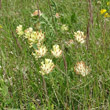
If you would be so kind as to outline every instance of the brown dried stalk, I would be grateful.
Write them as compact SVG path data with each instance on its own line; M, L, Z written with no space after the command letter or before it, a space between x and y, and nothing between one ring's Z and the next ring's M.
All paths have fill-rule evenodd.
M46 100L48 103L48 98L47 91L46 84L43 74L42 76L43 82L43 86L46 96Z
M65 70L66 74L67 72L67 64L64 54L63 53L63 58Z
M39 0L37 0L36 6L37 4L38 14L40 20L40 18L39 7Z
M91 0L88 0L88 8L90 17L90 21L92 25L93 23L93 11L92 4Z
M86 39L87 51L89 47L89 41L90 29L90 20L88 21L87 30L87 35Z
M91 0L88 0L88 6L89 14L89 18L87 28L87 35L86 39L87 49L88 51L89 45L89 41L90 31L91 23L93 27L93 13L92 4Z
M1 8L1 0L0 1L0 10Z
M20 50L21 52L22 50L22 48L17 38L16 37L12 31L12 35L15 40L17 45Z

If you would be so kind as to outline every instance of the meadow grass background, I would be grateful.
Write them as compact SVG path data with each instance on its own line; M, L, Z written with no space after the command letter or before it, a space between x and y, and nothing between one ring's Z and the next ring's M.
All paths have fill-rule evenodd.
M89 18L88 4L87 0L38 0L38 2L35 0L2 0L2 7L0 10L0 24L3 28L0 31L0 85L0 110L16 110L14 109L23 110L110 110L110 23L110 19L106 20L100 14L100 9L107 8L110 12L110 8L106 4L107 0L101 0L101 4L97 4L97 1L92 1L93 11L93 25L90 29L89 49L86 48L86 44L83 45L75 43L72 47L66 47L64 43L65 41L70 39L74 39L73 33L79 30L87 32L87 26ZM48 24L44 24L42 29L45 34L46 38L45 43L50 50L53 44L59 44L65 47L63 50L64 54L67 64L67 73L65 70L63 58L57 59L53 59L60 69L55 68L53 72L43 78L39 72L40 62L35 60L35 58L31 55L32 51L29 47L28 43L23 39L18 37L16 33L16 28L19 24L23 25L24 29L33 26L33 21L31 15L38 7L48 18L55 31L56 32L52 31ZM84 77L77 75L74 71L74 67L77 62L82 60L85 61L87 65L89 65L91 69L91 73ZM63 32L59 29L57 29L57 25L62 25L65 24L70 28L67 32ZM52 19L52 15L54 19L55 13L59 13L61 16L58 20ZM19 44L22 47L20 49Z

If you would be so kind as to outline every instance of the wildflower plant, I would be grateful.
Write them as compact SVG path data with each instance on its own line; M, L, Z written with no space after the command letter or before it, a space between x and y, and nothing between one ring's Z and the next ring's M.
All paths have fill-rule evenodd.
M45 59L45 61L42 61L41 64L40 69L41 67L41 71L38 71L43 75L48 74L52 71L55 66L52 60L50 59Z
M22 25L19 25L18 27L17 25L16 32L20 38L20 36L23 36L25 40L26 39L29 45L29 47L34 49L34 53L33 51L32 54L35 58L37 60L41 58L45 57L45 54L46 56L48 50L44 43L45 39L45 33L40 30L42 29L40 29L36 31L31 27L28 28L24 30L23 29ZM54 64L52 60L53 59L48 59L46 57L44 61L40 60L42 62L41 64L41 68L40 66L41 70L40 73L43 75L48 74L52 71L55 65ZM37 21L39 16L40 18L41 16L41 21L39 21L42 26L42 21L46 23L47 21L48 26L49 24L51 28L49 29L53 29L49 22L47 17L44 17L46 16L42 13L41 12L40 10L35 10L35 11L31 16L33 17L31 18L36 17L32 20L36 20ZM62 51L59 47L59 45L54 45L52 50L51 51L51 55L52 55L57 58L61 56L62 55ZM38 22L33 22L36 23Z
M100 14L104 16L104 18L110 18L110 14L109 9L110 2L108 2L106 3L107 7L106 9L104 8L100 10Z
M62 57L63 52L64 51L60 49L60 45L56 44L52 46L53 48L49 51L45 44L46 40L45 42L46 37L45 36L45 32L44 32L40 29L33 29L33 27L30 27L24 30L23 29L22 25L19 25L18 27L17 25L16 32L19 36L19 37L22 36L26 39L27 39L28 43L30 48L33 48L34 52L32 52L32 54L35 58L37 62L39 58L41 62L40 70L41 69L39 72L43 75L49 74L51 71L52 73L52 71L55 66L54 62L50 59L45 58L44 62L43 59L43 57L50 56L52 55L53 56L56 58L58 58ZM36 20L37 22L39 16L40 18L39 24L40 23L42 26L42 22L47 22L47 26L48 24L51 28L50 29L54 30L54 27L53 29L52 25L46 16L42 13L41 12L40 10L35 10L35 11L31 16L33 17L31 18L36 17L32 20ZM86 37L82 31L76 31L78 32L74 32L74 37L76 41L82 44L85 43ZM68 26L64 24L62 24L61 28L61 32L64 31L66 32L68 30ZM67 42L68 45L72 45L74 43L73 39L72 39ZM85 69L85 67L84 63L81 62L82 65L83 63L83 66L80 67L83 67L84 68L80 68L79 71L87 71L83 69ZM77 67L75 68L78 74L79 73L83 75L81 76L84 76L89 73L82 73L77 71ZM60 14L56 13L55 18L56 16L58 20L59 19L59 15ZM78 69L80 66L81 65L79 65ZM35 21L34 23L36 23ZM79 62L78 65L79 64L80 64Z
M37 50L36 48L34 53L31 54L34 55L36 59L40 58L44 56L45 56L45 55L47 51L47 50L46 46L41 45L40 47L39 45Z
M77 62L77 63L74 68L74 69L77 75L78 74L84 76L88 75L90 72L90 68L87 66L86 66L85 62L81 61L79 62Z
M16 31L16 33L20 36L22 36L24 33L22 27L22 25L18 25L20 26L17 26Z
M82 44L85 43L86 37L84 34L84 32L80 31L76 31L78 32L74 32L74 34L76 41Z
M53 55L54 56L57 58L61 56L62 55L62 51L59 47L59 45L53 45L53 50L52 48L51 52Z
M110 58L110 49L109 42L110 44L109 24L110 26L109 17L110 13L109 9L110 7L109 3L105 0L91 0L85 1L77 0L45 0L37 1L33 0L31 4L29 0L20 0L15 2L14 0L2 0L2 6L0 12L1 17L0 28L1 45L0 48L0 64L1 66L0 71L2 76L0 86L0 108L4 110L5 109L36 110L76 110L109 109L110 102L109 100L110 95L109 90L110 80L109 76L110 76L109 62ZM36 9L36 4L38 9Z

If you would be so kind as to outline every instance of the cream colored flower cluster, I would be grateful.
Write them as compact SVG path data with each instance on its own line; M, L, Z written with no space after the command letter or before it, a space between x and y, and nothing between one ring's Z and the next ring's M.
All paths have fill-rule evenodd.
M67 31L68 30L68 26L65 24L64 23L61 27L62 32L63 31Z
M53 55L54 56L57 58L61 56L62 54L62 50L60 50L59 45L53 45L53 50L51 50L51 52Z
M40 66L41 70L40 73L43 75L48 74L52 71L55 66L51 59L44 59L46 60L41 62L41 68Z
M29 28L25 30L25 38L27 38L31 48L32 46L32 45L36 43L38 44L40 44L36 46L39 46L43 41L45 37L44 33L41 32L43 31L37 32L39 31L36 32L35 30L34 32L32 28Z
M81 44L85 43L86 39L86 35L85 37L84 32L80 31L76 31L78 32L74 32L75 39L80 43L83 43Z
M43 46L37 47L39 48L34 51L36 52L31 54L34 55L36 59L40 58L44 56L45 56L45 55L47 51L47 50L46 46L45 46L41 45Z
M20 26L17 26L16 31L16 33L20 36L22 36L24 33L22 27L22 25L18 25Z
M26 40L27 38L28 44L29 42L29 47L33 47L34 48L34 52L31 54L38 60L40 58L44 57L46 54L48 50L47 49L45 45L44 44L45 34L41 31L34 31L32 27L27 28L24 32L23 29L22 25L18 25L20 26L17 26L16 31L20 38L20 36L23 36ZM42 75L46 75L50 73L54 69L55 65L52 60L52 59L45 58L45 60L41 62L40 71L39 71ZM86 65L83 61L79 62L78 62L74 68L74 69L76 73L81 75L84 76L88 75L90 71L89 67L87 66ZM51 50L51 54L56 58L60 58L62 56L63 52L60 48L60 46L56 44L55 44ZM80 31L76 31L78 32L74 32L74 34L76 41L79 41L77 42L84 44L86 40L86 35L85 37L84 32ZM39 16L39 18L42 14L40 10L36 10L32 15L33 16ZM68 29L68 25L67 27L64 23L64 25L62 25L61 30L63 31L67 31ZM74 42L72 39L66 42L68 46L70 46L75 43ZM58 13L56 13L56 17L59 17ZM34 47L35 46L37 47Z
M37 32L33 30L34 29L30 27L24 31L23 32L22 25L21 25L17 26L17 27L16 31L19 36L23 36L21 35L25 36L23 37L27 39L30 46L31 47L35 46L33 44L37 45L36 46L36 48L32 54L37 60L40 58L45 56L47 52L48 51L46 47L43 43L45 37L44 33L41 32L43 31L38 32L37 30ZM44 75L50 73L53 69L55 65L54 64L51 59L45 59L45 61L41 62L41 66L40 69L41 67L40 74L41 72L43 76ZM62 55L62 51L59 46L60 45L53 45L53 49L51 51L52 55L57 58L61 56Z
M86 64L82 61L78 62L77 62L76 66L74 68L75 72L80 75L85 76L89 74L90 70L88 66L86 66Z
M45 63L44 61L42 62L41 63L41 68L40 66L41 70L40 73L43 75L48 74L52 71L55 66L51 59L45 59ZM53 55L53 56L57 58L61 56L62 54L62 50L60 50L59 45L53 45L53 50L52 48L51 52Z

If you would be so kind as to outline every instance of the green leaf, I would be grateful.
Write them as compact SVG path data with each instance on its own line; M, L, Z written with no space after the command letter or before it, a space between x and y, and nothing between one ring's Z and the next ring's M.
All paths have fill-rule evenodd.
M34 44L32 45L34 49L38 49L36 44Z

